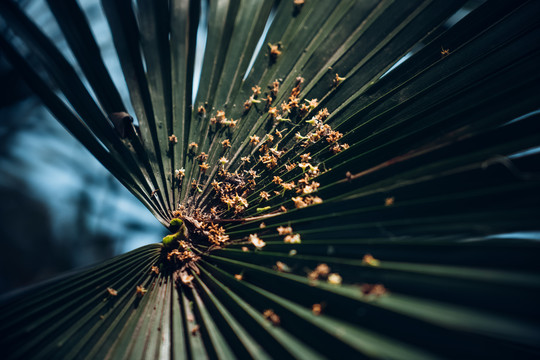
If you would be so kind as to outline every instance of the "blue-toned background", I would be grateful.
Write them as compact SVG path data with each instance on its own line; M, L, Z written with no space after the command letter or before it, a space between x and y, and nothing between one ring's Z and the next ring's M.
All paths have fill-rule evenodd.
M0 53L0 294L10 290L46 279L68 270L89 265L148 243L160 241L166 230L96 159L51 116L38 99L32 94ZM101 48L103 56L129 110L131 105L102 11L98 1L86 0L79 2L85 10ZM42 0L21 2L34 21L50 36L69 59L73 59L54 19Z

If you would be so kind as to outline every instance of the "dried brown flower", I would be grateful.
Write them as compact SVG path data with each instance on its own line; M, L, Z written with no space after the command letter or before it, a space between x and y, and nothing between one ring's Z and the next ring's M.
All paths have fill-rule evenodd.
M276 230L278 231L279 235L285 235L292 234L292 227L288 226L288 227L279 226Z

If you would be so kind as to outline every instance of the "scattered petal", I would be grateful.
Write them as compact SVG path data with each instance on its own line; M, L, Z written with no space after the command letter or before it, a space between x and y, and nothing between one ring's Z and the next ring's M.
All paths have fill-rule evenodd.
M281 55L280 47L281 47L279 43L277 44L273 44L269 43L268 45L270 49L270 59L271 57L272 61L276 61L279 55Z
M277 229L279 235L285 235L292 234L292 227L288 226L288 227L279 226Z
M180 277L182 282L187 285L191 285L192 282L194 278L193 276L185 272L182 272Z
M300 234L296 234L292 235L288 235L284 238L284 242L286 243L295 244L299 244L301 243L301 239Z
M379 260L374 258L371 254L367 254L363 257L362 262L363 264L375 267L380 265L380 261Z
M322 310L322 305L317 303L312 305L312 313L317 316L321 314Z
M137 296L143 296L148 290L146 289L142 286L137 286L136 288L136 292Z
M363 295L367 296L378 297L385 295L388 293L387 289L381 284L369 284L365 283L360 286L360 289Z
M328 283L335 285L340 285L342 282L342 278L339 274L335 273L332 273L328 275L328 280L327 278Z
M274 269L280 272L291 272L291 268L287 265L284 263L280 261L277 261L275 266Z
M108 294L112 296L117 296L118 294L118 292L114 289L110 287L108 287L107 290Z
M263 316L267 319L271 321L273 325L277 326L280 325L280 319L278 315L271 309L268 309L263 312Z
M256 235L258 234L250 234L249 237L249 241L258 249L264 248L263 247L267 244Z

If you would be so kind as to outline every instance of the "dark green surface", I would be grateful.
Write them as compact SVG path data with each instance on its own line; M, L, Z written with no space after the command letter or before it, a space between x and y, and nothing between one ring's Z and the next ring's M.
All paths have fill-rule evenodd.
M539 114L511 121L539 108L540 3L536 1L486 1L450 29L443 24L465 1L308 1L296 12L292 1L209 1L208 34L199 91L191 107L195 43L200 7L199 1L172 1L170 10L160 1L102 1L138 121L140 137L121 139L108 119L109 112L125 110L77 2L48 1L96 98L89 93L74 68L13 2L0 2L0 14L10 29L1 33L0 46L60 122L167 226L178 203L207 211L217 203L212 187L219 157L228 157L228 171L244 169L239 158L252 154L252 167L258 170L257 187L247 198L250 205L244 216L258 216L257 208L269 206L264 215L285 206L288 212L262 220L224 225L235 244L209 252L209 247L198 243L193 249L200 257L192 286L175 286L175 275L153 274L150 267L159 264L160 245L149 245L94 267L7 296L0 300L0 344L5 358L263 358L403 358L536 358L540 356L540 304L539 244L516 235L499 238L490 235L539 230L540 155L512 156L540 145ZM303 149L296 142L295 133L306 134L312 127L299 118L276 127L260 103L244 113L243 104L258 84L264 93L275 78L282 83L273 107L287 99L298 75L306 78L299 97L321 101L312 114L325 107L331 114L325 122L345 135L340 141L351 148L334 155L324 139ZM259 192L280 190L272 181L274 175L296 182L304 176L298 167L286 172L285 162L295 162L308 151L323 173L316 178L323 204L295 210L291 192L260 202ZM273 171L257 165L259 152L249 144L249 135L263 136L278 128L284 132L273 144L286 151ZM307 274L323 262L344 279L341 286L307 279ZM276 15L252 68L244 79L253 52L273 7ZM190 141L209 155L207 174L200 174L199 162L187 152ZM239 124L233 129L217 127L208 121L220 109ZM302 244L286 244L275 228L290 225L302 238ZM389 292L383 296L363 295L361 284L382 284ZM266 44L281 42L281 55L272 63ZM246 238L255 232L267 245L255 251ZM280 325L273 325L262 313L271 308L280 318ZM181 188L174 178L174 170L184 167L187 173ZM393 71L380 77L412 49L414 54ZM369 253L381 262L372 267L361 260ZM321 315L312 314L312 304L324 303ZM143 297L136 296L137 284L149 289ZM336 88L331 85L336 73L345 78ZM202 194L190 188L191 179L198 180ZM230 138L232 147L224 152L221 143ZM277 271L277 261L286 264L288 272ZM179 143L171 146L168 136L175 133ZM117 289L118 296L108 296L107 287ZM205 105L206 116L196 113L199 105ZM384 206L390 196L395 203Z

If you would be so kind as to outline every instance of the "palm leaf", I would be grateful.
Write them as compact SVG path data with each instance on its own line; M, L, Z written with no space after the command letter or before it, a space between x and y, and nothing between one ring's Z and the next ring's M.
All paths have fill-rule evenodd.
M75 1L48 1L77 61L71 64L16 3L0 2L0 14L5 24L0 37L2 50L60 122L165 225L175 232L174 217L184 220L189 236L180 243L149 245L96 266L5 296L0 303L1 344L7 358L330 358L344 355L353 358L534 358L540 351L538 244L522 235L538 229L540 178L538 164L540 84L538 71L540 3L533 1L487 1L478 6L462 1L211 1L205 15L208 25L202 73L195 101L191 104L199 13L204 7L197 1L102 1L130 95L137 126L132 125L120 96L106 68L84 13ZM309 109L286 111L280 105L294 105L295 97ZM229 239L210 231L222 225ZM469 12L453 25L453 15Z

